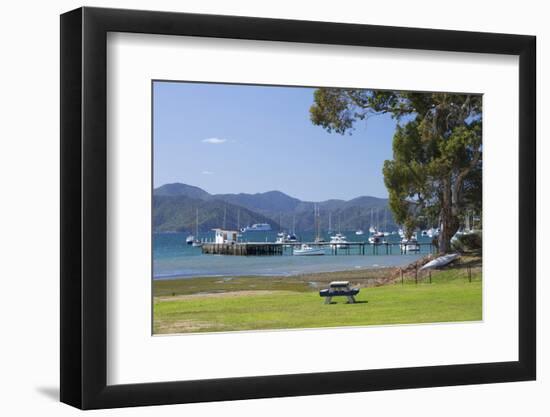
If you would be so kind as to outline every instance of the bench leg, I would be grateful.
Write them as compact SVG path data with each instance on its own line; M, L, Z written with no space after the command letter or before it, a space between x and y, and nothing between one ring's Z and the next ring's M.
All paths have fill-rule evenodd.
M332 297L328 296L330 297L326 297L325 299L325 303L323 304L330 304L332 300Z
M351 303L355 303L356 300L355 299L353 295L351 296L347 296L348 302L348 303L353 304Z

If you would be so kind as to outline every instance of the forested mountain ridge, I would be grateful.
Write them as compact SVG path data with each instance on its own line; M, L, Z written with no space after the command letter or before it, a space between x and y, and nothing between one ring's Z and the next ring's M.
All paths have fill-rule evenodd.
M269 223L273 230L283 230L290 231L295 224L295 231L314 231L314 205L318 206L322 230L328 230L330 214L332 230L354 230L360 228L367 229L371 224L371 215L373 224L391 230L396 228L386 199L368 196L361 196L348 201L335 199L318 202L303 201L278 191L250 194L245 193L233 194L211 194L201 188L181 183L165 184L155 189L153 195L153 230L157 232L170 231L184 231L191 232L195 229L196 211L199 210L199 231L206 231L216 227L223 227L225 218L225 228L235 229L256 223Z

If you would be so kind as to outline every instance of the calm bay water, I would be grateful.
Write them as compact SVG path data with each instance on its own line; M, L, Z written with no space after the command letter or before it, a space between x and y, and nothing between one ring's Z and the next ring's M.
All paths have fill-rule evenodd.
M153 273L155 279L167 279L179 277L257 275L262 276L287 276L305 273L341 271L365 268L373 268L391 266L404 266L429 253L429 246L421 246L421 253L400 255L398 246L393 247L393 254L386 255L384 245L378 247L379 255L372 254L372 247L367 246L365 255L358 254L358 249L352 248L349 255L340 250L337 256L332 255L328 247L325 256L292 256L290 250L285 252L284 256L239 256L203 255L200 247L193 247L185 243L186 233L163 233L153 235ZM250 232L243 234L242 241L257 242L274 242L277 236L277 232ZM368 240L368 233L359 236L352 232L343 232L349 242L361 242ZM296 234L301 241L314 241L313 233ZM198 235L200 239L213 241L214 236L211 232ZM391 235L386 238L388 242L399 242L399 235ZM427 237L420 237L418 242L427 243L432 240ZM324 237L328 242L329 237L326 233Z

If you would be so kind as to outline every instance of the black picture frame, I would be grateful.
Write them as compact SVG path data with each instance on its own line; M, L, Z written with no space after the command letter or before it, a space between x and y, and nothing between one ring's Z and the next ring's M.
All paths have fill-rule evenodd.
M84 7L61 15L61 224L61 401L82 409L89 409L306 395L532 380L536 378L536 221L536 38L531 36L273 19ZM328 44L514 55L519 56L519 229L533 232L522 236L522 244L519 248L519 361L402 368L247 377L107 386L107 272L107 178L106 41L108 32L120 32Z

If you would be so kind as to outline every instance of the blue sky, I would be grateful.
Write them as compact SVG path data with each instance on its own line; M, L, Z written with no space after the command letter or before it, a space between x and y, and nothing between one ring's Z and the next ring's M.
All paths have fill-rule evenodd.
M177 182L198 186L211 193L252 193L278 190L303 200L318 201L335 198L349 199L364 195L387 197L381 170L384 160L392 158L391 143L396 124L389 116L376 116L359 123L351 136L328 133L320 127L312 124L309 118L309 109L313 101L313 88L257 86L171 82L154 82L154 186Z

